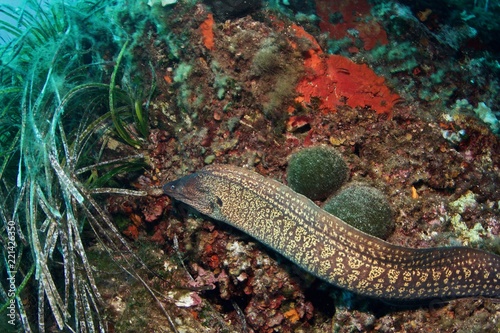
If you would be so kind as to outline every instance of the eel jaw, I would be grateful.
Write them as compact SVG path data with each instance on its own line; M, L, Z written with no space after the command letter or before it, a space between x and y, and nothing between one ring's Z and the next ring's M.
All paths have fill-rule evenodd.
M203 185L201 174L195 173L167 183L162 188L164 193L175 200L180 201L194 208L203 214L210 216L214 210L214 203L210 200L211 196L208 190Z

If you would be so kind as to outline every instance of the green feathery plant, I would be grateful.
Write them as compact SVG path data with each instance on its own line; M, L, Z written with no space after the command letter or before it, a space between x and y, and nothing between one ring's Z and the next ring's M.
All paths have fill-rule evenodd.
M0 315L7 317L12 303L15 307L14 315L17 328L30 332L35 329L42 332L49 328L47 319L60 330L91 332L106 331L107 327L102 310L104 303L97 287L81 236L83 224L87 223L108 252L121 255L120 266L128 273L143 283L157 301L175 331L172 321L148 285L135 270L133 264L139 260L96 199L96 194L146 195L140 191L106 187L117 174L145 167L140 154L103 161L107 140L117 134L122 141L137 149L141 147L148 132L148 120L141 101L129 91L116 87L120 64L127 49L127 42L123 43L108 83L104 82L108 63L101 58L96 36L91 47L84 46L92 36L83 28L94 29L98 26L109 35L104 45L108 51L117 48L113 40L120 41L109 22L107 27L100 26L94 18L110 2L91 4L83 9L60 4L44 9L34 0L28 0L24 11L20 12L9 6L0 6L0 13L13 19L17 23L0 22L0 29L14 36L13 40L0 47L0 237L2 255L0 265Z

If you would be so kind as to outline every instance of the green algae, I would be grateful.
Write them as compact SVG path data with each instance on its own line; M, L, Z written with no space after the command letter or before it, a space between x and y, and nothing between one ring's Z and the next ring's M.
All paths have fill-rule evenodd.
M384 239L391 233L394 228L394 222L390 205L383 193L375 188L358 184L354 184L342 190L336 195L325 202L323 209L336 216L352 226L368 234Z
M313 200L317 200L324 199L339 189L347 179L349 171L347 165L340 154L336 150L331 147L325 146L316 146L305 148L292 155L289 161L287 172L287 179L289 187Z

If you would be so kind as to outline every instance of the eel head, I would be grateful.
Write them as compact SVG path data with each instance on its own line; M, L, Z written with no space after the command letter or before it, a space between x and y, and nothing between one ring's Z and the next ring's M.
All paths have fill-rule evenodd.
M195 174L188 175L173 181L166 183L163 187L163 192L170 197L182 202L194 208L203 214L209 216L213 215L214 211L217 207L217 202L207 186L204 186L203 175L200 173L193 173Z

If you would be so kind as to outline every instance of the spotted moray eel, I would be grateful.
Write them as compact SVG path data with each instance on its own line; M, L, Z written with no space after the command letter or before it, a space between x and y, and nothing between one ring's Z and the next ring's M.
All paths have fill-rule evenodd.
M278 252L308 272L337 286L362 295L390 300L422 300L439 298L443 299L476 296L500 298L500 256L476 249L461 247L448 247L417 249L396 246L357 230L319 207L310 200L278 182L242 168L226 165L211 165L198 172L165 184L163 190L165 194L194 208L203 214L237 228Z

